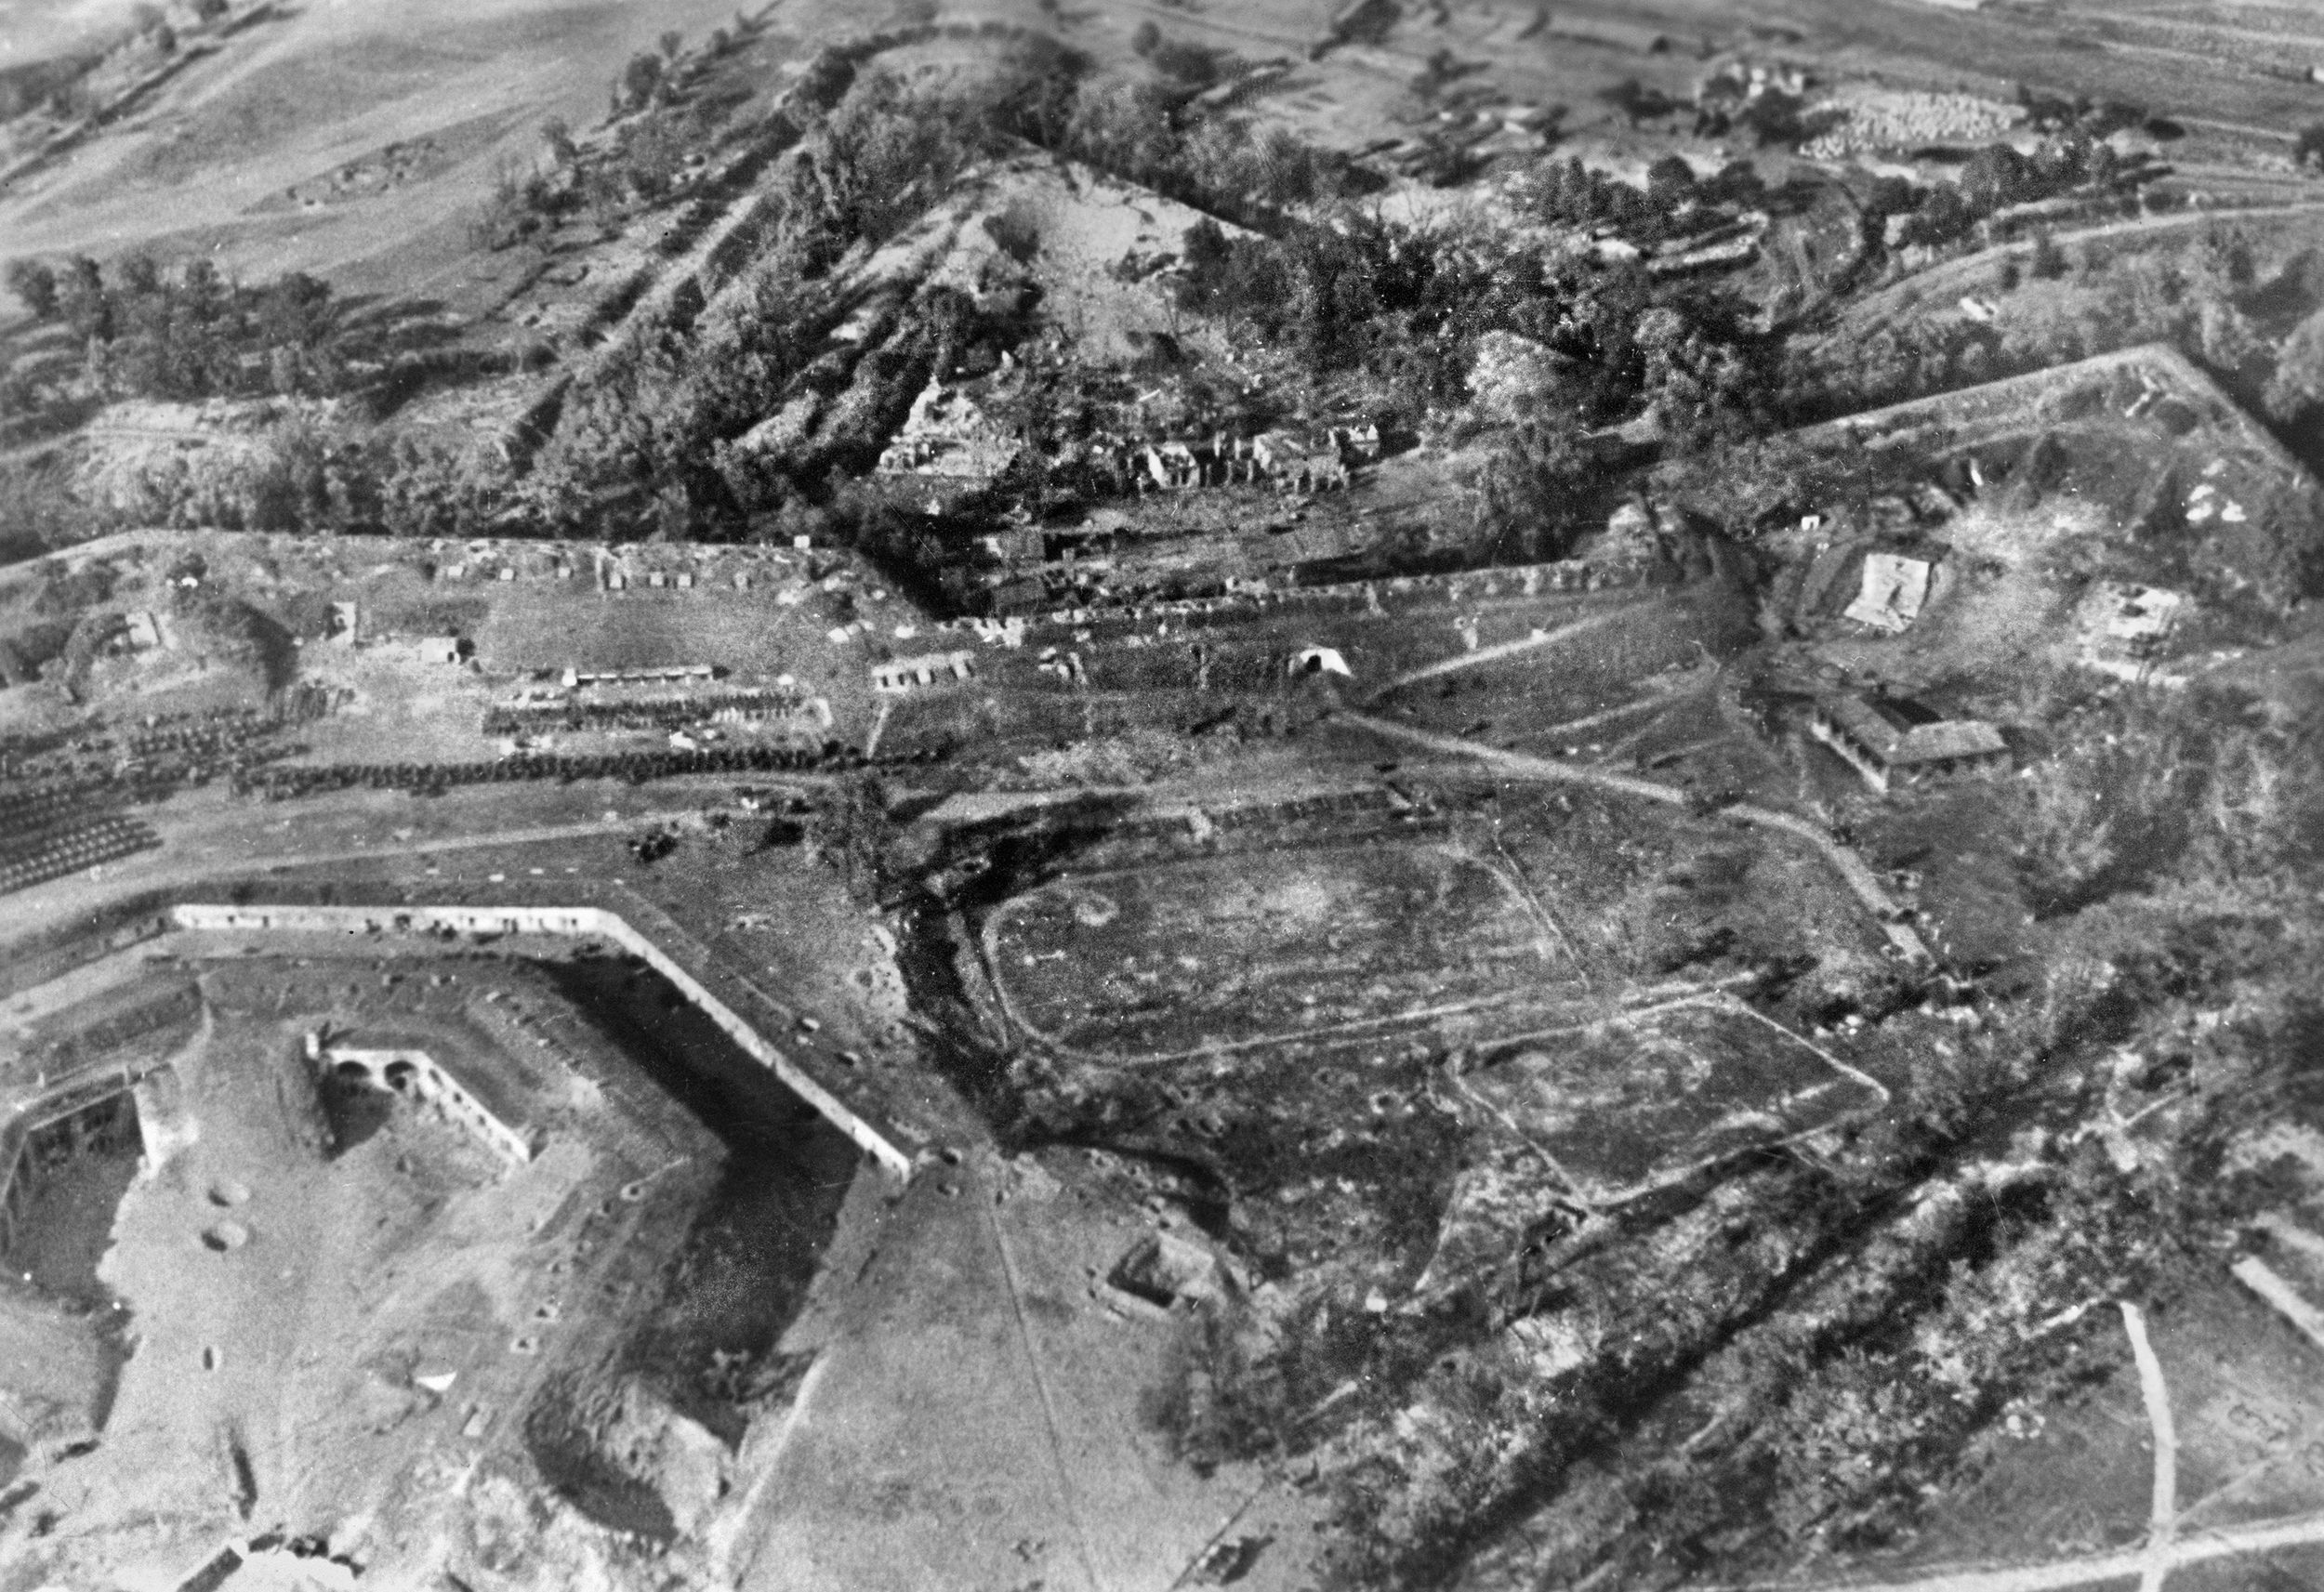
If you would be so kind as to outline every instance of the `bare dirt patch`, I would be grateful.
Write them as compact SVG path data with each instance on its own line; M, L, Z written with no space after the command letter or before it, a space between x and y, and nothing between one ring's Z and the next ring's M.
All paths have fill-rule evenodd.
M1446 846L1392 845L1370 849L1253 852L1144 872L1076 876L1011 901L986 927L986 952L1020 1020L1046 1042L1121 1060L1144 1059L1272 1037L1294 1037L1337 1024L1393 1020L1423 1007L1457 1007L1492 993L1521 969L1537 978L1552 972L1555 955L1513 885L1490 865Z
M1798 1137L1882 1104L1888 1093L1861 1073L1746 1009L1717 1003L1693 1003L1551 1035L1491 1060L1461 1080L1467 1092L1566 1172L1578 1193L1595 1204L1612 1204L1742 1150Z

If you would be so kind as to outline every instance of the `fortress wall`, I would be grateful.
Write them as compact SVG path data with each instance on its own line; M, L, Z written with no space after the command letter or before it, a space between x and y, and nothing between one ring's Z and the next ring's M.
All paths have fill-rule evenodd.
M1057 644L1080 633L1142 625L1149 620L1192 627L1297 612L1398 613L1447 608L1485 597L1528 596L1552 592L1584 593L1635 586L1656 578L1647 566L1598 566L1576 559L1559 562L1393 577L1321 585L1230 592L1215 598L1182 599L1104 609L1065 608L1024 616L1023 644ZM974 631L979 620L946 621L951 628Z
M9 945L0 962L0 996L12 996L62 977L79 967L168 932L172 926L163 895L148 891L80 916L54 924Z
M667 980L745 1051L900 1179L910 1176L914 1158L905 1148L815 1081L734 1010L709 984L719 976L706 965L700 974L685 966L656 939L640 932L618 914L592 906L512 904L485 906L440 905L345 906L264 903L236 904L182 903L170 909L169 919L179 929L222 932L421 933L449 931L475 934L534 934L608 940L640 958Z
M421 1100L438 1107L511 1166L529 1164L535 1157L535 1139L519 1125L503 1120L469 1092L451 1071L426 1050L416 1048L374 1048L326 1045L318 1050L318 1065L336 1068L351 1063L363 1069L375 1087L396 1093L391 1068L400 1062L414 1069L414 1090Z

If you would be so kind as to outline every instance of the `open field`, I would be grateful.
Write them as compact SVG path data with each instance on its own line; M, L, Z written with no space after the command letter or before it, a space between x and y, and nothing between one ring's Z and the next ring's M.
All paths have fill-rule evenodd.
M1603 1026L1529 1035L1488 1056L1460 1080L1461 1091L1550 1159L1579 1198L1602 1207L1632 1198L1722 1157L1815 1132L1886 1104L1889 1093L1863 1074L1746 1009L1714 1004L1679 1003L1616 1020Z
M459 295L475 281L467 254L466 219L490 193L496 163L531 161L539 123L553 115L585 126L602 112L605 86L641 43L639 21L627 7L514 2L400 10L392 19L327 5L254 26L148 102L124 129L136 137L99 141L0 198L0 225L19 250L112 252L122 237L218 255L221 264L247 270L301 269L401 294ZM358 204L281 216L270 201L389 144L447 137L448 164ZM702 3L657 9L655 22L696 34L731 19L733 7ZM504 275L503 261L485 261L484 276ZM477 106L492 106L491 123L478 126Z
M1280 850L1185 863L1151 873L1081 875L1007 902L984 926L984 951L1016 1019L1040 1043L1122 1062L1163 1059L1350 1025L1371 1028L1410 1020L1420 1011L1459 1011L1515 976L1552 978L1558 958L1518 888L1488 863L1444 847L1410 845L1353 852Z

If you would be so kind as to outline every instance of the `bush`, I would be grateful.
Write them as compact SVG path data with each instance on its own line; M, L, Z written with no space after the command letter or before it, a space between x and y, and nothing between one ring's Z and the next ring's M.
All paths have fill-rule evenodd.
M1178 41L1163 40L1146 53L1146 59L1164 74L1190 87L1206 87L1220 78L1222 52Z
M1659 209L1671 209L1694 200L1697 195L1697 183L1692 167L1684 158L1674 153L1657 159L1646 169L1646 191L1648 202Z
M2029 263L2030 273L2039 280L2052 281L2063 278L2067 272L2067 261L2063 250L2046 230L2036 236Z
M1578 498L1597 469L1578 431L1570 425L1533 423L1520 426L1505 445L1489 457L1479 482L1476 519L1494 557L1508 561L1536 561L1565 557L1584 526L1575 511Z
M5 285L36 319L46 321L54 317L59 309L56 275L48 266L36 260L11 260L6 268Z
M984 229L1003 253L1021 265L1027 265L1038 255L1041 242L1037 220L1030 206L1021 200L1014 200L1001 213L984 217Z
M634 56L625 68L617 86L617 102L625 109L640 109L651 102L661 86L663 79L663 63L658 56L642 52Z

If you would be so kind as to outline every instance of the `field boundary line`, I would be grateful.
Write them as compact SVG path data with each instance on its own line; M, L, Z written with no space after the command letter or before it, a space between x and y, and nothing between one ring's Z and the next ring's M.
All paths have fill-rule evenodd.
M1536 997L1538 992L1530 988L1502 991L1455 1003L1167 1051L1125 1054L1089 1049L1068 1044L1027 1019L1009 987L997 941L1008 907L1058 883L1090 883L1139 876L1150 870L1132 866L1066 875L1004 901L987 914L976 933L977 947L1005 1020L1057 1059L1115 1068L1142 1067L1354 1034L1499 1008ZM1463 848L1439 841L1423 843L1425 848L1472 864L1491 877L1532 930L1530 952L1540 954L1540 928L1523 887L1491 862ZM1314 850L1361 851L1369 849L1363 843L1319 846ZM1217 856L1189 860L1195 863L1219 862Z
M1786 1133L1754 1147L1764 1150L1789 1145L1888 1103L1893 1095L1885 1086L1736 997L1729 990L1714 986L1647 1006L1618 1010L1591 1022L1491 1042L1499 1049L1528 1040L1580 1032L1598 1026L1631 1025L1672 1012L1691 1008L1723 1015L1738 1013L1752 1017L1785 1039L1805 1048L1841 1077L1872 1091L1875 1099L1825 1122ZM1725 1149L1628 1186L1588 1193L1565 1167L1506 1113L1472 1092L1459 1073L1453 1074L1463 1095L1492 1112L1530 1147L1542 1155L1564 1180L1577 1204L1593 1215L1634 1201L1680 1182L1740 1151ZM1833 1085L1827 1084L1806 1093L1817 1093Z

